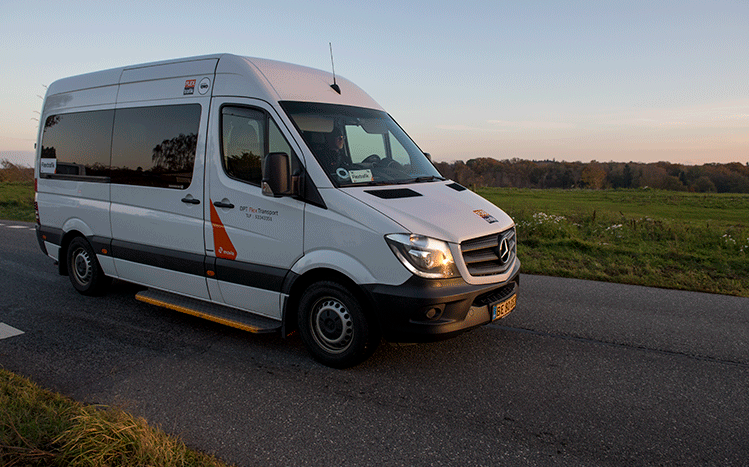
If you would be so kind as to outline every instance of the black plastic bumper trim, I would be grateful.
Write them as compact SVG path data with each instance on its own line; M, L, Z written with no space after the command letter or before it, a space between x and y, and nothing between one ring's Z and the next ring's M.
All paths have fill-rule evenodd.
M505 282L483 285L470 285L461 278L440 280L429 280L414 276L400 286L391 286L376 284L365 286L365 290L370 296L374 312L378 316L383 333L386 339L393 342L426 342L445 339L490 322L489 306L494 296L509 298L519 292L519 272Z

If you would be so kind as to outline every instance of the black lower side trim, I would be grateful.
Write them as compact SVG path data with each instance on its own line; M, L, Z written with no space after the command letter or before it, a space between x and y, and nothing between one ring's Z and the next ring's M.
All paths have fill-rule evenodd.
M143 245L119 240L111 240L111 256L116 258L157 267L195 275L204 276L205 270L204 265L205 255L184 252Z
M215 278L219 280L252 287L277 292L281 292L283 288L284 280L290 271L279 268L218 258L215 261Z
M97 236L86 237L96 253L124 260L170 270L219 280L266 290L288 294L297 275L286 269L250 263L228 260L194 253L190 253ZM63 230L36 225L37 241L44 254L48 254L44 241L62 246Z
M208 276L213 279L275 292L282 292L284 288L284 281L291 272L285 269L262 265L231 260L132 243L119 240L111 240L111 255L115 258L203 277ZM99 239L99 245L106 245L101 239Z

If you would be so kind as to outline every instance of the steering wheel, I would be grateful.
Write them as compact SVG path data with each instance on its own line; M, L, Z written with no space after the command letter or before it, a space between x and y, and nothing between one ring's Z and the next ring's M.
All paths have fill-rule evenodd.
M362 163L370 164L374 164L378 163L381 159L377 154L371 154L364 159L363 158Z

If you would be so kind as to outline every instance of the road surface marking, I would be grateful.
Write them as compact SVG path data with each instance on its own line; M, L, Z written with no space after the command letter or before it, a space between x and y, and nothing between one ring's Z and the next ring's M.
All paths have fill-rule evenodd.
M35 227L31 227L23 225L10 225L0 224L0 227L5 227L11 229L20 229L35 230Z
M25 333L4 323L0 323L0 340L12 337L23 334Z

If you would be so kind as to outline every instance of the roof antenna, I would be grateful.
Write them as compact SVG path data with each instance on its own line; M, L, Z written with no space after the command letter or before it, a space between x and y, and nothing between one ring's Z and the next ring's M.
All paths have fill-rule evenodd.
M336 79L334 65L332 47L332 42L329 42L330 52L331 58L331 62L333 73L333 84L329 86L340 95L341 91L340 87L336 84Z

